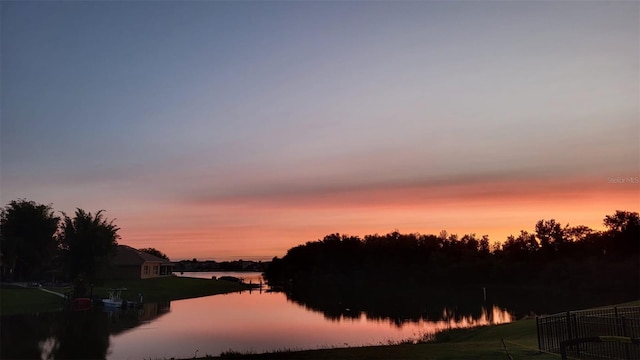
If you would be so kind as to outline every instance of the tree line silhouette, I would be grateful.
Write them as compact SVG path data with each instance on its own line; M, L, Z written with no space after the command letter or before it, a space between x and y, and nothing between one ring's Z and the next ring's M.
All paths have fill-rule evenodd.
M450 288L454 286L483 286L522 288L554 288L566 291L573 289L596 291L622 292L633 298L638 296L640 283L640 220L637 212L618 211L605 217L603 222L606 230L596 231L585 226L563 226L553 219L536 222L534 234L523 230L516 236L509 236L504 242L491 244L487 236L478 237L474 234L467 234L461 237L442 231L439 235L403 234L396 230L385 235L367 235L363 237L335 234L291 248L283 258L274 257L264 276L272 286L291 290L299 294L320 289L324 292L347 294L360 291L370 292L379 289L401 289Z
M105 218L103 209L92 214L78 207L72 217L61 211L62 217L57 216L51 205L43 205L23 198L12 201L0 210L0 249L1 253L0 276L1 280L22 281L45 281L60 280L82 282L93 282L106 275L105 270L110 264L116 252L119 229L112 220ZM167 258L165 254L154 248L140 249L157 257Z

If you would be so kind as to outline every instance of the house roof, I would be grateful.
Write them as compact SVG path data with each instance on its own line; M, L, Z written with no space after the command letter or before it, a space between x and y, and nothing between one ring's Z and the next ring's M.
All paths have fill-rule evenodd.
M116 265L124 266L141 265L147 262L159 262L163 264L172 264L169 260L152 255L141 251L129 246L125 245L118 245L117 252L113 262Z

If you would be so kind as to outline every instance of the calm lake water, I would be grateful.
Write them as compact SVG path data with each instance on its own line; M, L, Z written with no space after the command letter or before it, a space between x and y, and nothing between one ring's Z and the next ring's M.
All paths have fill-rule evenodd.
M437 318L397 319L369 316L364 312L351 311L347 308L341 311L349 316L331 316L292 300L283 293L254 290L237 293L176 301L162 304L146 304L143 309L132 311L61 312L36 315L1 317L2 358L58 359L65 358L149 359L190 358L195 356L216 355L228 350L260 352L279 349L307 349L384 344L418 338L442 329L509 322L513 319L508 310L492 305L485 306L481 300L472 311L457 314L455 306L430 311L437 314ZM228 275L244 278L246 282L260 283L259 273L185 273L181 276L209 277Z

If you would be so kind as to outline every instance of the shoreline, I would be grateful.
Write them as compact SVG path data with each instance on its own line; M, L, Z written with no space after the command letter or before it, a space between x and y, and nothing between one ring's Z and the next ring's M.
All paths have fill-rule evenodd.
M175 276L167 276L158 278L144 279L118 280L107 280L100 286L94 286L89 297L94 298L107 298L109 288L128 288L127 296L142 294L145 302L156 302L180 300L242 291L250 289L254 286L229 281ZM21 315L44 312L58 311L63 307L64 293L70 291L70 287L55 288L22 286L18 284L2 283L0 287L1 298L0 305L0 316Z

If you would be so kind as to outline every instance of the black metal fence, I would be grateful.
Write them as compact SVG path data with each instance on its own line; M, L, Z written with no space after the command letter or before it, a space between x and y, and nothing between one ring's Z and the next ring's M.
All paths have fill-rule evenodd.
M640 359L640 306L633 306L629 307L618 307L589 310L573 311L546 316L537 317L537 332L539 349L543 351L561 354L563 358L594 359Z

